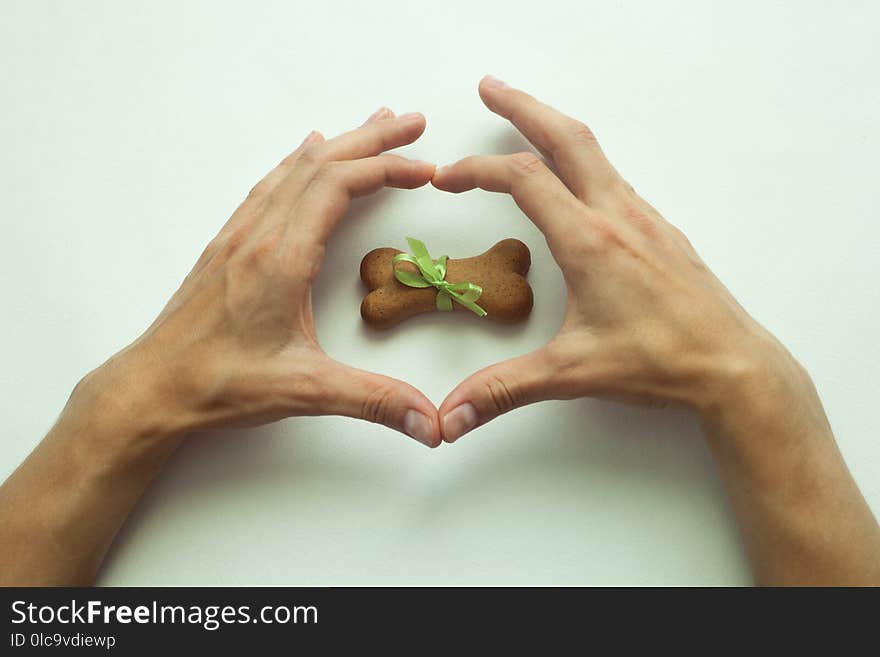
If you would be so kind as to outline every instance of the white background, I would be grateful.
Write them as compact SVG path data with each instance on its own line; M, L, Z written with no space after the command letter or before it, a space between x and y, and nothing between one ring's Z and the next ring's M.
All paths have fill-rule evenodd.
M145 329L248 188L314 128L330 136L358 124L380 105L427 115L428 132L405 153L442 164L473 152L498 153L523 149L523 139L481 105L475 87L488 71L591 124L615 164L641 193L687 233L703 256L750 311L788 345L815 377L845 457L875 512L880 511L880 449L877 441L878 301L880 55L878 3L772 2L276 2L4 2L0 14L0 354L0 415L7 425L0 446L0 478L11 472L52 423L76 380ZM433 451L380 426L339 418L295 419L257 430L216 432L189 440L158 479L123 529L99 580L103 584L746 584L750 579L733 520L694 420L684 412L646 411L587 400L541 404L509 414L456 443ZM326 350L340 360L409 380L437 403L470 371L543 344L561 323L564 288L542 238L508 198L479 192L447 196L429 187L415 192L389 191L357 204L331 243L315 296L317 331ZM424 239L434 253L466 257L512 235L532 249L536 307L527 324L509 329L433 314L383 333L366 330L359 319L359 258L377 245L403 247L408 233Z

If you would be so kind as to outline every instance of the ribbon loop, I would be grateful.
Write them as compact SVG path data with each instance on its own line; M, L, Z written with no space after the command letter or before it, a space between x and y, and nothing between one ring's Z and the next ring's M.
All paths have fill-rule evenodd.
M453 284L445 280L448 256L443 255L435 262L431 257L424 243L414 238L406 237L412 253L401 253L393 257L394 276L399 282L410 287L419 288L433 287L437 290L436 305L439 311L453 311L453 300L481 317L488 313L476 303L482 293L482 287L469 282L457 283ZM416 266L420 275L407 271L401 271L396 266L401 262L407 262Z

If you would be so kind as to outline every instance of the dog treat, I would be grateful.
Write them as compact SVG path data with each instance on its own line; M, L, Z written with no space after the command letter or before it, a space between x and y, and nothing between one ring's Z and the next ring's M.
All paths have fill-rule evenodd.
M525 244L515 239L503 239L482 255L460 259L432 259L421 242L408 238L413 254L408 254L393 248L378 248L368 253L361 262L360 277L370 290L361 304L361 316L366 323L377 328L389 328L408 318L421 313L439 310L463 311L504 323L517 322L527 317L533 305L533 293L524 276L530 268L530 252Z

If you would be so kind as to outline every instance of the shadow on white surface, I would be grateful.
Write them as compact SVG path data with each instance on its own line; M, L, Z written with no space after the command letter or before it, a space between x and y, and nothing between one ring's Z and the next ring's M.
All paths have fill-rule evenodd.
M685 412L639 410L600 401L553 403L553 414L518 411L496 421L504 427L490 435L480 430L438 450L407 449L406 439L380 428L384 439L355 444L331 429L346 419L331 419L319 433L308 419L296 419L257 429L209 432L195 436L177 453L125 525L107 561L102 583L114 583L117 558L138 564L138 584L222 584L531 583L571 584L748 582L743 557L727 549L733 569L719 573L717 551L738 542L712 467L692 419ZM694 545L672 558L662 544L678 542L682 532L704 537L704 545ZM388 566L390 554L423 551L424 562ZM141 551L137 543L163 522L162 541L152 541L152 552ZM194 582L185 561L206 559L216 566L209 575L200 566ZM365 571L356 577L340 561L359 559ZM354 555L343 545L328 550L333 536L357 549ZM187 528L182 544L174 544L175 525ZM562 432L573 425L583 427L579 433ZM375 570L371 570L371 551L376 550ZM251 532L263 527L263 537Z

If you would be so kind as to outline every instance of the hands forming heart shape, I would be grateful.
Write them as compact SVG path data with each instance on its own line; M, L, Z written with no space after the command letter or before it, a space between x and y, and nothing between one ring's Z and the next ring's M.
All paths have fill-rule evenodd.
M511 121L544 157L529 152L470 157L442 168L384 152L414 142L425 130L424 116L379 110L357 129L329 140L314 132L258 184L215 237L153 324L133 343L82 379L49 434L0 488L0 583L54 585L91 583L122 522L164 462L191 431L214 426L255 425L291 416L339 414L385 424L431 447L450 441L516 407L544 400L592 396L648 404L681 404L696 411L740 524L757 580L763 583L880 584L880 528L846 467L811 379L786 349L746 313L698 256L684 235L641 198L610 164L587 126L492 78L482 80L479 93L489 109ZM428 184L452 194L475 189L507 193L542 232L567 285L567 308L559 333L538 350L485 368L464 379L436 409L426 396L407 383L340 364L321 350L313 323L312 285L322 265L325 243L346 212L351 199L386 187L415 188Z
M509 120L542 153L472 156L443 168L383 152L414 142L425 130L425 117L416 113L397 116L383 107L356 129L329 140L315 132L258 183L209 245L161 314L140 338L86 378L100 380L96 388L120 390L117 402L131 412L154 417L156 435L180 435L209 426L261 424L289 416L338 414L382 423L434 448L512 409L543 400L594 396L649 403L681 403L708 414L733 390L740 375L778 359L779 344L744 311L700 259L684 235L636 193L607 160L589 128L490 76L480 83L480 95L489 109ZM319 345L313 322L311 288L322 264L325 243L345 213L351 199L386 187L417 188L430 182L439 190L458 193L476 188L508 194L543 233L569 290L565 318L559 333L540 350L477 371L456 387L437 409L419 390L399 380L349 367L330 358Z

